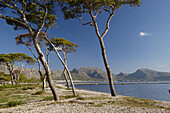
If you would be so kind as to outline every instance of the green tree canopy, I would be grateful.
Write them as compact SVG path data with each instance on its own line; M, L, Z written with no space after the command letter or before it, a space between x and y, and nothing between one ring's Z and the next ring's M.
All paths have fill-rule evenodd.
M12 63L19 62L32 63L36 62L33 58L23 53L11 53L7 54L0 54L0 62L3 63Z
M66 53L68 53L75 52L77 47L78 47L78 45L72 42L71 42L68 40L64 38L52 38L51 41L54 45L54 46L59 48L65 52ZM49 50L53 50L53 48L50 44L49 46Z
M28 26L28 25L36 30L36 29L40 28L42 24L43 18L46 12L46 17L44 21L45 22L44 27L44 28L48 28L56 24L55 21L57 19L55 13L54 7L54 3L53 0L44 1L44 2L37 0L13 0L9 1L5 0L0 0L0 18L2 18L6 20L7 24L14 26L14 30L25 29L29 29ZM7 12L8 10L8 14ZM26 17L26 21L25 19Z
M125 5L129 5L133 7L139 6L141 3L141 1L139 0L58 0L60 5L62 6L62 11L64 12L65 18L66 19L81 17L82 17L83 12L84 13L90 13L90 11L92 11L97 14L98 13L102 13L102 11L105 11L111 13L109 12L113 9L116 10L114 9L118 9L122 6Z

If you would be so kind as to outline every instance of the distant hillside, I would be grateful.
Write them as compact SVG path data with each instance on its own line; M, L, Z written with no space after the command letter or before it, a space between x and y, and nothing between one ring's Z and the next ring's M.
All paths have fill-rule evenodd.
M107 79L106 73L102 70L98 68L92 67L83 67L79 69L75 68L74 69L70 71L72 75L74 81L75 80L86 80L101 81L106 81ZM64 79L63 75L63 71L62 73L58 74L60 76L56 76L56 79ZM57 71L59 71L57 70L55 71L53 72L55 73Z
M74 69L70 71L72 75L74 81L75 80L81 80L88 81L86 80L97 81L106 81L107 79L106 73L102 70L98 68L92 67L87 67L89 68L83 67L79 69L75 68ZM23 68L23 73L26 77L30 79L32 77L40 78L39 74L37 69L27 68ZM58 80L63 80L64 78L63 74L63 70L54 70L56 71L52 71L53 75L52 73L53 79ZM0 66L0 72L5 72L3 73L9 74L9 72L6 67L7 66L1 65ZM19 67L15 66L14 65L14 70L17 69L19 69Z
M32 77L39 78L39 74L37 69L29 68L23 68L23 74L29 79ZM0 72L4 72L5 74L9 74L9 71L8 71L6 66L2 65L0 65ZM15 66L14 65L14 70L16 70L20 68L21 67Z
M148 69L138 69L137 71L131 74L127 74L121 73L117 75L116 75L119 81L170 81L170 73L164 72L160 72Z
M113 74L113 80L120 81L170 81L170 73L164 72L160 72L148 69L139 69L135 72L130 74L124 73L116 74L118 75ZM75 80L94 81L107 81L107 77L106 72L101 69L93 67L81 67L80 69L74 68L74 69L70 71L72 75L74 81ZM24 75L28 78L34 77L38 78L40 77L37 69L25 68L24 69ZM58 80L63 80L64 78L63 74L63 70L54 70L56 71L52 71L53 75L53 79ZM6 66L0 65L0 72L5 72L3 73L9 74L8 70L7 70ZM15 66L14 69L19 69L19 67Z

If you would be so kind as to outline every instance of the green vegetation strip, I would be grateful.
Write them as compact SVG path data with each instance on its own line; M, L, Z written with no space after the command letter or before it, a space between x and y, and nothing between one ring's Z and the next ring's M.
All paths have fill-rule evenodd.
M6 108L15 106L28 103L36 101L41 101L45 98L49 98L47 97L51 95L51 93L50 93L47 95L43 95L41 89L41 85L39 84L31 84L27 85L22 85L16 86L8 85L4 85L0 86L0 109L2 108Z

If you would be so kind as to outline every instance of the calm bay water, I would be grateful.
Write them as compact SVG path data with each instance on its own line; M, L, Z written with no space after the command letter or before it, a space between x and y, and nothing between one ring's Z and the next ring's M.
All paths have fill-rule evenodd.
M129 84L125 85L115 85L115 89L118 95L130 96L133 97L144 98L157 100L166 101L170 101L170 94L168 90L170 90L170 84ZM110 93L109 86L110 85L76 85L75 87L79 89L83 89L88 90L100 92Z

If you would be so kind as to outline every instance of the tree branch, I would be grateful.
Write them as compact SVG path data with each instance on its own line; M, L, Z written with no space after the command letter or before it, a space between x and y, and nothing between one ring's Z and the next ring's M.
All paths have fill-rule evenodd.
M1 0L0 1L1 3L7 7L10 7L8 8L16 10L16 8L6 3Z
M33 34L32 30L27 21L25 14L23 13L26 13L21 10L17 8L19 7L16 6L17 1L16 3L11 2L11 3L13 6L13 7L6 3L1 0L0 1L3 5L4 5L9 8L17 11L22 15L22 20L25 22L22 22L14 18L10 17L6 17L1 14L0 13L0 18L2 18L6 20L11 20L17 22L22 25L26 28L27 28L29 32L33 35L32 32Z
M38 60L38 59L32 49L27 45L26 44L27 47L32 53L35 59Z
M45 2L43 3L44 5L45 13L44 14L41 26L38 28L37 33L35 37L36 39L38 37L40 32L44 26L45 24L46 18L48 11L46 5L45 7Z
M106 27L104 31L101 36L102 39L106 34L108 32L109 28L110 21L114 13L115 10L112 6L112 11L108 18L106 23Z
M84 9L84 8L81 7L81 11L82 10L87 13L89 13L89 11Z
M97 33L98 38L101 38L101 36L99 32L98 26L94 16L92 12L92 10L90 10L90 15L94 24L96 35Z
M109 10L106 8L102 7L102 9L110 14L111 14L110 10Z
M93 22L91 22L83 23L82 19L80 17L79 20L82 24L83 25L87 25L94 26Z
M22 10L24 14L26 10L26 5L25 0L22 0L23 5L22 3Z
M18 8L16 5L17 4L14 4L11 0L11 4L14 6L12 6L6 3L1 0L0 1L1 3L7 7L11 9L13 9L17 11L21 14L24 13L19 9Z
M95 14L94 18L96 19L97 15L98 15L99 9L95 12Z
M2 18L6 20L11 20L16 22L22 25L26 28L28 28L28 27L25 23L21 21L11 17L7 17L1 14L0 13L0 18Z

